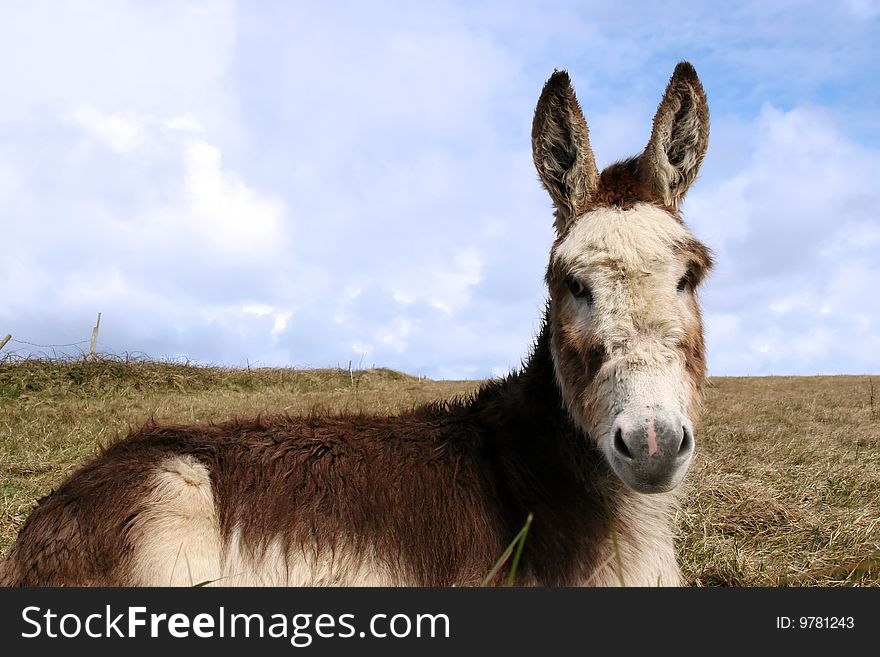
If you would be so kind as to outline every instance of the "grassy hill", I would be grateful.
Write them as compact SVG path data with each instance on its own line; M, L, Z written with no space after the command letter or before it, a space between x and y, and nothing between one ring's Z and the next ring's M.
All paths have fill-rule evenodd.
M687 502L677 516L680 561L689 584L701 586L880 585L880 377L818 377L714 378L708 390L703 425L697 436L697 456L686 481ZM102 445L152 417L158 421L200 422L261 413L358 410L393 414L419 403L469 393L480 384L473 381L431 381L384 369L361 370L228 369L168 363L99 361L0 361L0 555L5 553L34 503Z

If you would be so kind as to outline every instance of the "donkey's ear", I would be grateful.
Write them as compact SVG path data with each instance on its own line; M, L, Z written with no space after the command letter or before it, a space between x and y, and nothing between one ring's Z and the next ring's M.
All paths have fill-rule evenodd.
M648 183L666 204L676 208L695 178L708 146L709 116L705 93L693 66L687 62L680 62L675 69L654 118L652 134L646 149L639 159L639 173L641 178Z
M557 232L561 234L569 223L586 209L587 201L597 186L598 174L593 153L589 143L588 129L566 71L555 71L545 84L536 108L532 129L533 159L542 183L549 193L556 209L555 224Z

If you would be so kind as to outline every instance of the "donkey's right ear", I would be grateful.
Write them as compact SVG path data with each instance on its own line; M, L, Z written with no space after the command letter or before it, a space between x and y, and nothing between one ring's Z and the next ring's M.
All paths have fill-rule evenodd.
M598 173L594 157L589 141L588 128L566 71L555 71L545 84L536 107L532 130L533 159L542 183L549 193L556 209L555 222L557 233L562 234L570 222L585 211L589 198L597 187Z

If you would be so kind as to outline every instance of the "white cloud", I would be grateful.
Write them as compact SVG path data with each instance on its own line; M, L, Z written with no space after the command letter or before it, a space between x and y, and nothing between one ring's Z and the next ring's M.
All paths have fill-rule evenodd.
M70 120L111 149L120 153L129 153L140 145L142 137L143 120L130 116L103 114L91 106L82 106L71 115Z
M241 311L246 314L252 314L259 317L270 316L274 319L271 331L272 338L276 338L284 331L293 315L292 311L281 310L266 304L256 304L243 306Z
M466 247L456 251L448 264L434 264L425 268L421 276L400 281L402 289L395 289L392 296L395 301L408 305L422 299L432 306L450 317L467 306L471 299L471 288L480 283L483 259L478 249L471 247Z
M743 168L707 187L697 186L685 209L695 230L716 250L718 270L708 282L704 295L709 331L710 365L714 373L743 374L865 372L877 367L880 355L869 346L880 322L880 305L871 302L880 283L875 254L880 231L880 191L875 184L880 172L880 152L856 144L842 134L833 115L807 106L784 111L766 105L755 121L751 156Z
M222 153L198 120L191 116L165 117L132 111L118 115L85 106L44 120L47 131L63 125L65 132L56 135L50 150L30 150L27 143L13 145L10 157L20 165L0 200L0 213L7 217L24 214L29 220L10 222L3 232L18 247L0 262L0 275L11 285L0 304L0 318L22 339L44 343L66 343L79 337L60 334L66 321L45 321L46 314L73 317L81 328L85 318L102 310L105 327L101 337L118 350L145 351L154 343L155 355L180 354L211 361L222 360L215 348L199 349L200 341L175 345L183 336L217 326L233 335L254 330L251 317L269 315L264 338L277 338L286 329L293 311L266 303L272 296L269 275L290 242L290 223L283 202L256 189L223 163ZM242 342L233 358L258 345L262 340ZM224 310L218 300L234 303L239 298L238 310ZM284 357L267 345L275 360Z
M185 204L182 210L183 217L175 217L177 210L171 210L170 214L177 225L164 227L173 235L183 229L194 231L193 241L200 239L223 256L227 254L254 257L265 257L283 246L282 224L283 206L279 200L263 198L238 175L223 168L220 149L203 139L189 139L185 145L183 155L186 173Z

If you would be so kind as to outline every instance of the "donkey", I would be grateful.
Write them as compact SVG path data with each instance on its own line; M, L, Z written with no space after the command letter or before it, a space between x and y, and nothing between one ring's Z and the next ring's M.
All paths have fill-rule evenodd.
M0 570L0 583L7 586L285 585L476 585L481 581L531 513L534 518L515 577L517 585L681 585L672 520L680 484L694 454L694 434L706 372L701 316L695 290L711 264L710 252L685 227L678 209L703 160L708 140L708 111L704 91L693 67L684 61L676 67L655 116L650 140L642 154L597 171L585 121L566 71L555 71L542 90L533 119L532 142L536 170L554 205L556 237L545 276L549 293L543 326L522 368L503 379L489 381L467 398L425 405L393 417L361 414L262 417L201 426L147 425L107 448L40 501L24 525Z

